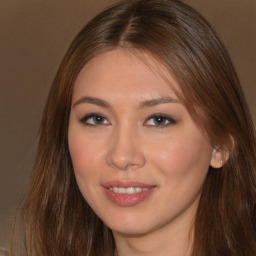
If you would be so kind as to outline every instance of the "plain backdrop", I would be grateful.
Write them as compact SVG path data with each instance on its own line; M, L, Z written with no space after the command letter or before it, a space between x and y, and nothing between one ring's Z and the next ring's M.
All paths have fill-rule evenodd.
M1 125L0 144L0 246L6 247L8 230L18 204L26 188L30 171L33 165L37 142L37 133L48 92L59 64L70 42L86 22L101 10L116 1L112 0L0 0L0 121ZM186 0L184 1L201 12L210 22L217 31L229 51L242 83L255 123L256 121L256 0Z

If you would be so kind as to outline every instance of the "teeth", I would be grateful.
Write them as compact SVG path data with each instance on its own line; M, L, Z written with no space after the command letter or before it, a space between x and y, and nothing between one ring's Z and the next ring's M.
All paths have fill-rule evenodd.
M124 188L122 187L110 187L109 189L114 192L120 194L133 194L138 193L140 192L149 190L149 188L133 187Z

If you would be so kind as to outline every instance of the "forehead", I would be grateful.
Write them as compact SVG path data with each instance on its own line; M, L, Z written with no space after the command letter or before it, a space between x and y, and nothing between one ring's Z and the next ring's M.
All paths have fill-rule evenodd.
M142 94L146 97L161 94L169 94L171 97L175 95L176 90L179 90L179 86L175 78L167 68L158 60L150 54L143 51L133 51L122 49L117 49L105 52L98 55L92 59L83 67L76 80L74 86L73 96L75 97L83 93L91 94L90 93L106 96L108 93L112 93L112 96L124 93Z

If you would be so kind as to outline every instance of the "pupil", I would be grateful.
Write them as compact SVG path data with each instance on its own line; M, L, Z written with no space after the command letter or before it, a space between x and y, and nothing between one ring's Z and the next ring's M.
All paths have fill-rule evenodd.
M95 123L102 123L103 119L101 116L95 116L94 119Z
M160 116L158 116L155 118L155 122L158 124L162 124L164 121L164 117Z

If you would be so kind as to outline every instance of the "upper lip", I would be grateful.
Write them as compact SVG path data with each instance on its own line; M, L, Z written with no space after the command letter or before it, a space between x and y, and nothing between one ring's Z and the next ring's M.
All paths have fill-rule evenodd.
M138 187L145 188L156 187L155 185L149 184L144 183L136 181L122 180L124 181L118 180L113 180L111 181L105 182L103 185L103 187L109 188L114 187L121 187L125 188L132 187Z

